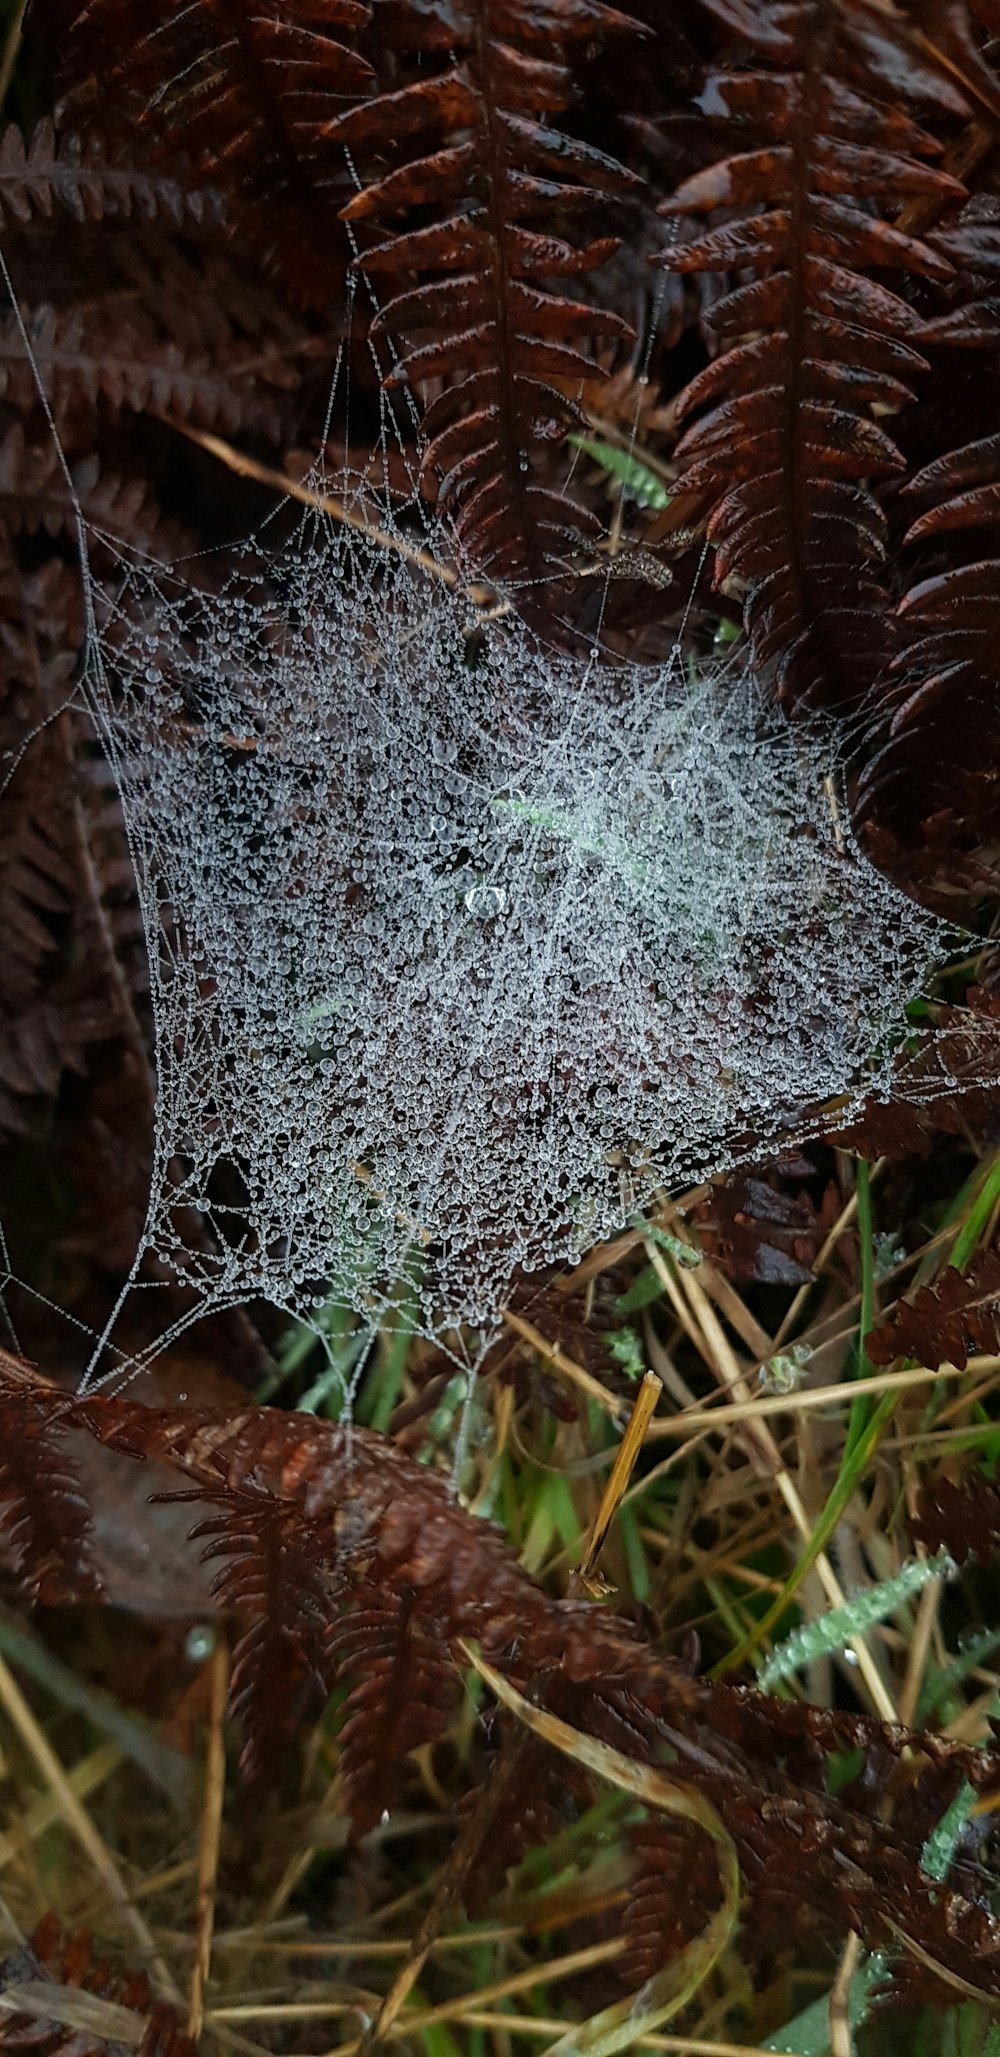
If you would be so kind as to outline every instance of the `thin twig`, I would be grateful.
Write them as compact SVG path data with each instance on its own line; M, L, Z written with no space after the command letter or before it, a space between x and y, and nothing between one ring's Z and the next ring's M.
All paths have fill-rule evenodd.
M715 1406L708 1404L661 1418L649 1426L648 1435L650 1441L710 1428L728 1429L738 1422L783 1413L796 1413L833 1405L849 1405L857 1395L944 1382L966 1376L969 1366L963 1371L954 1366L944 1365L935 1370L925 1367L888 1371L865 1378L782 1394L751 1394L747 1400Z
M853 1931L848 1937L842 1951L837 1973L829 1997L830 2057L855 2057L850 2017L850 1991L853 1978L858 1967L861 1949L860 1939Z
M654 2033L635 2037L633 2048L673 2053L678 2057L773 2057L761 2047L725 2041L708 2040L688 2035L680 2036ZM480 2008L478 2004L465 2008L453 2018L464 2026L491 2028L512 2034L529 2034L541 2037L558 2034L566 2029L566 2020L556 2017L537 2015L516 2015ZM338 2051L337 2057L343 2057L343 2053Z
M198 1859L196 1950L192 1976L187 2032L197 2044L203 2027L205 1994L209 1976L215 1915L216 1889L225 1783L225 1748L223 1727L228 1687L228 1649L221 1634L207 1662L209 1685L209 1721L206 1750L205 1781Z
M214 456L235 474L272 487L287 497L327 515L335 521L364 533L377 547L400 557L427 573L449 588L463 591L475 605L496 608L497 596L493 589L476 585L468 585L457 570L440 562L430 552L409 543L399 533L381 527L341 498L321 491L251 457L223 438L172 416L163 416L167 425Z

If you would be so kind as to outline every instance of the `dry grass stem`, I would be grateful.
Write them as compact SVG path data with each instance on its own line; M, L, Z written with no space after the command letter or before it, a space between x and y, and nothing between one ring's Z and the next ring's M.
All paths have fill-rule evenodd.
M164 1995L176 2002L180 1996L175 1980L158 1951L153 1935L131 1897L111 1853L80 1800L65 1769L42 1730L5 1660L0 1656L0 1704L20 1736L57 1803L61 1817L76 1838L121 1919L133 1937Z
M221 1635L207 1662L209 1686L209 1718L206 1745L204 1792L198 1854L196 1946L188 2014L188 2033L196 2043L200 2037L204 2016L205 1994L210 1972L226 1770L224 1724L229 1674L228 1649Z
M662 1381L652 1372L647 1372L642 1380L630 1420L604 1489L578 1572L579 1579L585 1586L591 1579L592 1572L622 1500L649 1429L653 1414L663 1390Z

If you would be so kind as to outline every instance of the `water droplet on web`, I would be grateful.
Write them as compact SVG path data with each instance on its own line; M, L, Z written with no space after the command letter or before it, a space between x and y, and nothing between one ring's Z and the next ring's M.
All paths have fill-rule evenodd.
M202 1663L214 1652L217 1642L215 1629L210 1624L197 1624L188 1631L184 1646L186 1658L193 1663Z
M505 912L508 904L506 891L503 887L491 884L477 884L468 890L464 896L464 903L468 911L475 919L483 921L497 917Z

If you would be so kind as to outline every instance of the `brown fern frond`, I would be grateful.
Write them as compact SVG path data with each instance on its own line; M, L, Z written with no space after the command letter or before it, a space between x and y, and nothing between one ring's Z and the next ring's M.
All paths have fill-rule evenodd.
M357 1595L409 1593L426 1633L453 1647L470 1637L524 1690L558 1706L570 1695L576 1726L647 1763L675 1751L680 1776L709 1799L735 1841L750 1891L777 1870L832 1937L851 1925L871 1942L893 1944L901 1932L937 1964L986 1992L1000 1991L1000 1922L964 1892L930 1885L920 1872L920 1843L886 1825L881 1807L893 1768L908 1748L926 1757L924 1809L938 1796L942 1813L963 1774L979 1792L997 1779L997 1762L990 1754L863 1717L815 1708L693 1678L681 1665L646 1651L625 1623L590 1604L553 1600L532 1582L498 1532L460 1507L439 1479L373 1432L255 1407L237 1411L151 1408L95 1393L69 1400L15 1360L0 1356L0 1403L22 1405L26 1393L68 1432L77 1425L113 1448L163 1459L181 1471L222 1520L250 1497L263 1518L269 1500L289 1523L309 1563L331 1579L331 1614ZM850 1804L824 1787L825 1754L859 1747L872 1776L857 1784Z
M253 1784L275 1779L302 1729L311 1703L326 1697L329 1668L324 1634L331 1606L330 1582L309 1523L278 1500L249 1490L195 1494L176 1497L215 1501L221 1511L198 1522L190 1531L191 1541L203 1540L202 1561L222 1560L212 1582L212 1595L221 1607L237 1616L240 1628L231 1659L230 1705L244 1738L240 1762L245 1777Z
M955 1562L961 1565L973 1558L986 1565L995 1559L1000 1548L1000 1492L978 1468L969 1465L956 1480L941 1473L922 1484L916 1517L911 1522L912 1535L931 1552L946 1549Z
M530 1734L522 1737L519 1757L504 1795L504 1804L492 1821L474 1868L463 1888L463 1901L470 1916L480 1917L492 1898L506 1887L509 1875L531 1851L543 1849L575 1817L581 1793L593 1791L579 1767L570 1764L539 1738ZM479 1798L479 1788L474 1788L463 1803L462 1812L468 1820Z
M868 1940L894 1948L902 1934L935 1964L964 1977L975 1964L973 1982L982 1991L1000 1992L1000 1925L979 1898L946 1889L938 1899L919 1869L923 1838L886 1825L883 1805L902 1752L916 1740L905 1731L833 1710L770 1701L757 1694L699 1681L692 1687L701 1712L694 1732L664 1676L642 1682L634 1672L628 1687L595 1686L588 1727L620 1747L656 1763L666 1741L677 1750L684 1777L701 1790L719 1813L737 1844L749 1913L776 1895L811 1934L834 1934L842 1921ZM915 1746L929 1758L921 1793L932 1824L940 1820L954 1794L957 1767L944 1740L922 1733ZM824 1785L825 1753L860 1748L864 1770L850 1794L830 1795ZM997 1769L970 1751L965 1774L993 1785ZM702 1759L692 1770L689 1751Z
M393 48L421 67L413 82L347 112L330 132L377 172L344 211L349 221L383 224L389 235L367 243L361 258L367 273L396 287L374 326L395 338L397 358L388 383L445 381L425 416L425 467L473 565L492 576L520 583L563 569L594 527L593 519L555 487L539 465L539 452L557 440L574 411L563 390L599 372L589 346L595 339L626 339L633 333L619 314L569 295L560 281L582 279L617 249L617 235L580 236L578 226L637 186L636 177L599 149L555 126L572 94L569 56L578 45L639 26L596 0L465 0L447 13L389 5L376 17L389 23Z
M1000 679L1000 555L989 554L1000 538L1000 438L992 435L964 445L922 467L903 486L904 494L926 497L931 503L910 527L903 541L930 552L938 567L911 585L898 609L903 641L893 666L897 679L882 745L865 769L858 795L860 813L899 835L924 878L944 877L964 850L972 858L1000 834L1000 720L997 713L997 686ZM994 378L992 366L980 372L984 400Z
M38 749L25 762L22 774L15 782L4 813L0 849L5 860L0 877L0 914L6 946L0 984L3 1008L9 1018L23 1014L40 987L46 962L58 949L54 925L70 913L77 893L66 836L53 804L66 770L66 752L58 746L63 739L53 735L46 750Z
M630 1829L628 1838L635 1867L623 1918L624 1955L620 1970L624 1986L629 1990L642 1986L685 1948L705 1925L718 1901L718 1874L707 1839L681 1822L647 1820Z
M489 1636L491 1647L516 1637L542 1597L499 1532L489 1523L471 1520L450 1495L446 1481L375 1433L261 1407L239 1411L147 1408L124 1399L85 1394L71 1403L74 1420L110 1447L158 1458L180 1470L200 1488L199 1496L223 1506L220 1493L235 1500L250 1486L262 1515L270 1497L308 1527L308 1556L337 1581L336 1594L375 1584L417 1594L422 1617L434 1617L442 1640ZM13 1374L0 1366L0 1382Z
M458 1696L459 1675L445 1644L425 1629L412 1595L381 1586L352 1592L350 1609L330 1634L330 1650L337 1676L350 1681L339 1738L339 1757L353 1832L358 1837L376 1824L395 1798L402 1762L411 1751L444 1735Z
M69 132L58 136L51 118L44 117L26 140L15 124L6 127L0 140L0 224L9 228L49 219L60 208L79 222L113 219L134 219L147 224L161 218L179 226L186 220L197 223L222 216L220 197L208 188L194 189L155 168L134 165L121 145L116 148L96 134L83 140Z
M723 224L702 234L688 229L662 262L679 271L752 274L716 302L706 319L724 351L686 390L679 413L706 408L676 447L684 505L702 508L716 553L716 577L748 583L747 621L756 661L785 700L844 712L857 707L889 658L888 601L879 572L888 532L876 485L905 467L886 422L913 398L913 378L925 370L919 314L899 293L869 276L885 270L897 281L947 282L954 269L941 250L908 234L888 219L916 197L961 200L964 188L929 161L941 147L899 105L906 95L926 105L935 81L885 19L850 0L799 0L776 11L769 0L705 0L712 14L750 48L761 69L718 73L709 85L713 103L728 111L736 150L681 185L663 211L682 217L727 210ZM950 108L956 90L942 81L936 98Z
M25 1384L5 1410L4 1431L0 1446L0 1547L29 1599L50 1605L89 1594L99 1596L102 1588L92 1560L90 1519L87 1501L56 1423L48 1396L42 1400Z
M177 416L207 428L259 427L276 439L281 435L282 414L274 393L258 380L256 354L246 347L223 368L204 351L187 350L163 334L137 309L124 319L97 304L92 309L37 307L27 323L33 364L25 352L20 325L14 313L0 318L0 396L27 414L36 402L36 374L41 380L59 425L81 407L106 402L114 411L125 409Z
M0 1046L0 1131L21 1127L25 1101L50 1093L65 1064L79 1063L83 1046L80 1017L71 1026L64 1009L68 968L58 940L78 901L68 806L69 743L66 716L56 719L69 691L83 627L79 582L65 565L49 561L32 575L23 574L8 548L0 561L0 733L6 789L0 824L0 917L5 948L0 968L0 1018L5 1026ZM33 750L22 756L23 738L45 724Z
M972 1351L995 1355L1000 1337L1000 1252L991 1248L976 1255L963 1273L947 1265L934 1286L921 1287L910 1300L900 1301L891 1319L870 1332L866 1342L866 1351L874 1364L888 1364L900 1357L911 1357L933 1369L945 1362L963 1370Z
M0 516L8 535L44 531L53 538L72 529L74 512L60 453L50 433L41 441L27 436L24 424L19 418L10 425L0 444ZM74 486L80 500L85 499L98 480L99 462L93 455L75 468Z
M152 1998L146 1973L120 1969L113 1961L95 1956L92 1934L85 1930L64 1934L54 1911L42 1918L27 1944L0 1963L0 1990L14 2000L19 1986L29 1987L33 2002L43 1999L47 1987L51 1991L52 2015L4 2010L2 2038L4 2051L24 2057L116 2057L125 2048L135 2049L138 2057L196 2057L195 2044L183 2029L172 2005ZM72 2009L65 2006L79 1992L107 2004L106 2027L102 2026L101 2008L93 2010L93 2028L84 2029L74 2024ZM142 2019L134 2025L121 2022L121 2009Z
M86 779L78 776L76 718L66 705L84 629L81 583L73 567L52 556L31 573L23 572L1 523L8 506L0 481L0 775L6 780L0 819L0 916L6 948L0 967L0 1132L23 1130L66 1072L84 1073L97 1046L118 1042L115 1078L127 1107L132 1168L116 1185L107 1220L109 1243L115 1239L111 1220L126 1195L141 1221L143 1161L136 1146L150 1113L149 1069L132 1002L148 969L116 798L100 785L96 765ZM71 507L54 497L26 503L19 509L27 527L43 516L43 526L73 525ZM97 494L107 513L114 513L117 502Z
M232 237L258 251L268 271L284 282L303 305L319 306L342 286L349 250L337 213L350 188L343 154L328 141L329 122L371 88L372 70L353 45L369 14L365 0L262 0L250 10L239 0L196 0L180 8L171 0L90 0L78 7L67 47L72 64L67 83L77 84L82 64L95 69L99 96L109 119L148 137L151 151L180 160L180 174L196 192L208 186L223 192Z

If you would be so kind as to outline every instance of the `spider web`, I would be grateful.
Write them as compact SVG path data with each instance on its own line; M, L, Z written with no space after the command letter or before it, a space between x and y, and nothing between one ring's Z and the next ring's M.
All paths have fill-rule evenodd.
M308 521L277 555L247 545L226 578L198 586L157 566L127 565L113 597L106 595L91 695L120 788L150 948L158 1088L155 1157L144 1249L210 1307L263 1297L311 1322L333 1299L372 1325L405 1302L415 1326L446 1344L493 1331L519 1271L574 1261L653 1198L792 1137L844 1122L862 1099L890 1093L908 1007L948 945L945 928L898 893L864 858L836 801L837 735L793 733L765 704L743 663L616 667L553 653L508 608L487 608L432 564L453 562L448 539L424 515L361 503L343 479L314 483L341 496L358 526ZM192 1209L206 1232L185 1236Z
M575 1260L663 1192L850 1119L864 1102L898 1092L908 1008L954 941L951 930L902 895L864 859L836 796L843 737L831 727L792 731L760 692L743 659L618 666L549 649L503 598L492 606L416 493L401 507L387 484L404 451L382 397L383 494L354 474L305 482L314 500L336 499L338 520L307 519L281 549L262 541L174 566L121 557L117 579L95 584L77 504L91 646L84 692L118 782L147 938L158 1085L149 1209L133 1268L90 1360L94 1377L129 1290L154 1278L187 1285L192 1309L169 1334L211 1310L265 1298L324 1335L331 1306L353 1311L369 1334L395 1310L468 1366L485 1349L520 1273ZM959 1083L925 1064L910 1069L921 1096ZM71 492L72 483L37 366L34 376ZM0 256L28 358L32 347Z

